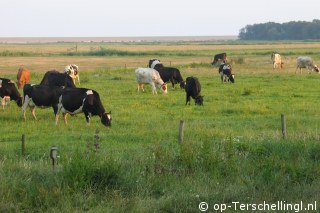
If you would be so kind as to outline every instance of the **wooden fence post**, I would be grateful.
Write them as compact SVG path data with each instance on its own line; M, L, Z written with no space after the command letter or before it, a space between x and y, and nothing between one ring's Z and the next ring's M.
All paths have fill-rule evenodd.
M25 139L25 134L22 134L22 135L21 143L22 141L21 145L22 155L24 158L26 154L26 145L25 141L26 137Z
M281 121L282 131L282 135L283 139L286 139L287 135L286 130L286 119L284 114L281 114Z
M52 161L53 170L55 171L55 165L57 164L57 160L58 154L57 156L58 152L58 148L56 146L52 146L54 147L51 147L50 153L50 157Z
M184 135L183 136L184 125L184 121L182 120L180 120L179 131L179 142L181 145L183 141L183 137Z

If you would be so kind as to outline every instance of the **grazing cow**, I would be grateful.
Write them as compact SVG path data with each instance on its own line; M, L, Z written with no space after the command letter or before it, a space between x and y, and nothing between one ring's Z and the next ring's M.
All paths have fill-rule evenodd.
M22 105L22 98L16 86L15 85L14 81L4 78L0 78L0 96L2 99L1 104L4 109L4 106L8 100L14 100L20 108Z
M59 98L61 95L63 88L63 87L52 86L40 85L34 85L26 84L23 89L23 105L22 109L24 120L26 120L26 109L29 105L29 107L33 116L36 121L37 119L35 113L35 107L45 108L50 107L52 107L54 111L55 116L57 115L58 109Z
M83 112L85 116L87 124L89 124L91 116L97 115L101 118L101 123L106 126L111 126L111 112L106 112L101 102L99 95L96 91L90 89L82 88L65 88L62 93L59 99L58 112L56 116L56 125L58 122L58 115L61 110L65 123L67 123L66 117L68 113L72 115Z
M178 83L180 84L180 88L183 89L185 87L185 83L182 77L180 72L177 68L169 67L164 67L162 63L160 63L160 60L156 59L153 59L149 60L149 67L154 69L158 71L160 75L160 76L164 82L171 82L173 88L176 83Z
M29 83L30 79L30 71L28 69L21 67L20 67L18 71L17 78L17 84L19 89L23 88L24 85L28 83Z
M68 75L64 73L61 73L55 70L50 71L46 72L40 84L41 85L53 86L57 86L61 87L61 86L74 88L76 87L71 77Z
M217 65L215 64L219 61L223 61L221 62L226 63L227 59L227 54L225 53L219 53L221 54L216 54L214 57L214 59L212 63L210 64L215 65Z
M300 69L300 74L302 73L301 68L307 68L310 75L311 71L314 71L319 73L319 69L313 62L312 58L308 56L301 56L297 58L297 65L295 73L296 73L298 68Z
M198 78L191 76L193 77L188 77L187 76L185 89L186 93L186 106L189 101L189 106L190 104L190 96L195 100L195 104L198 105L203 105L203 96L200 95L201 90L201 86L199 81Z
M135 70L136 79L138 84L138 92L140 88L144 91L144 84L150 84L152 88L152 92L153 94L157 94L157 91L156 86L162 89L163 94L166 94L167 92L167 86L161 78L159 74L159 72L154 69L150 68L139 68Z
M281 70L283 68L283 64L285 63L282 62L281 55L277 53L273 53L271 54L271 58L273 65L273 69L280 67Z
M77 78L77 80L79 85L80 85L80 81L79 77L78 66L74 64L69 64L71 65L67 65L64 69L64 73L68 74L68 75L72 78L74 85Z
M221 78L221 82L223 83L228 81L229 83L229 81L233 83L235 82L235 76L233 72L232 74L232 68L230 64L229 64L224 63L219 66L219 73Z

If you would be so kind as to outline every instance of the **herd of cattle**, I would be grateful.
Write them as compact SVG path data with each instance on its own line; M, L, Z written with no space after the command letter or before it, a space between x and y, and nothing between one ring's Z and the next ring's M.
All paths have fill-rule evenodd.
M35 108L38 107L43 108L48 107L52 107L54 112L56 125L61 111L66 124L67 122L67 113L72 115L83 112L88 125L92 116L99 116L102 124L106 126L111 126L111 111L107 113L101 102L99 95L95 90L83 88L75 88L76 80L80 86L78 66L74 64L66 65L63 73L54 70L46 72L42 80L39 85L34 85L28 84L30 80L30 71L22 67L19 68L17 76L17 85L19 89L23 88L23 96L21 96L13 81L5 78L0 78L0 90L1 104L3 108L8 101L12 100L16 101L17 105L22 108L23 116L26 121L26 109L29 107L34 118L36 119ZM186 106L190 101L191 96L194 100L196 105L203 105L203 96L201 96L201 85L197 77L191 76L184 81L179 70L176 68L164 66L157 58L149 60L148 68L139 68L135 70L136 80L138 84L138 92L141 88L144 92L144 84L150 84L154 95L159 87L165 95L167 92L167 82L171 82L173 88L178 83L181 89L185 89L186 95ZM221 53L214 56L212 65L219 65L219 72L222 83L227 82L235 83L235 76L232 70L231 64L227 62L227 53ZM313 62L312 58L307 56L301 56L297 58L297 64L296 71L302 68L307 68L309 72L314 71L319 73L319 68ZM280 54L276 53L272 53L271 58L273 65L273 69L282 68L284 64Z
M4 106L7 99L16 101L17 105L22 108L23 116L26 121L26 109L29 107L34 118L36 119L35 108L38 107L43 108L52 107L54 112L56 125L61 111L66 124L67 122L67 114L74 115L83 111L87 122L89 124L91 116L99 116L103 125L107 126L111 126L111 111L107 113L101 102L99 95L95 90L83 88L76 88L75 83L76 78L80 84L78 69L77 65L68 65L65 69L63 73L54 70L46 72L40 84L38 85L34 85L28 84L30 77L30 71L22 67L18 70L17 81L18 79L18 88L23 88L23 98L20 94L13 81L5 78L0 78L0 97L2 97L2 106Z

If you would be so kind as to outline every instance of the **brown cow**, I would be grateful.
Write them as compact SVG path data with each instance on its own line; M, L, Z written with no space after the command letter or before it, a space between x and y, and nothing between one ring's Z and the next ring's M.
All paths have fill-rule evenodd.
M24 85L28 83L29 83L30 79L30 71L27 69L21 66L18 71L17 78L17 82L18 80L17 84L19 89L23 88Z

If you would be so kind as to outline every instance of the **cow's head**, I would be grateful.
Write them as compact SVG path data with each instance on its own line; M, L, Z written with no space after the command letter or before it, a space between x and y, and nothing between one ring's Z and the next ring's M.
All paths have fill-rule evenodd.
M229 80L233 83L235 82L235 76L236 75L232 74L229 76Z
M161 85L161 89L163 93L163 94L167 94L167 85L168 84L164 83Z
M64 72L68 74L71 78L75 78L76 75L78 75L78 66L74 64L69 64L71 65L67 65L64 70Z
M185 88L186 82L185 81L181 81L180 84L180 88L183 89Z
M20 108L22 105L22 98L18 90L15 85L15 82L11 80L5 85L1 84L2 89L1 91L1 95L6 96L10 96L10 99L15 101Z
M314 65L314 71L319 73L320 75L320 72L318 71L320 71L318 67L316 66L318 65Z
M200 95L196 97L195 100L195 104L198 105L203 105L203 97L205 96L200 96Z
M15 100L17 104L19 107L22 107L22 97L19 97Z
M112 121L111 115L111 111L109 112L104 112L101 116L101 123L106 126L111 126L111 119Z

